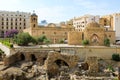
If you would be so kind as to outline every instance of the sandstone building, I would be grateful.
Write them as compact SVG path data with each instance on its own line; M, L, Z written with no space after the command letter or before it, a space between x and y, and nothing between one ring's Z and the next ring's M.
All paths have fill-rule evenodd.
M3 37L6 32L6 31L10 30L15 29L19 31L23 31L21 30L25 29L31 25L29 25L30 21L30 15L32 14L29 13L16 11L16 12L2 11L0 11L0 27L1 25L0 30L0 37Z
M61 23L61 26L57 26L56 24L50 23L46 26L38 26L38 17L34 12L31 16L30 23L30 27L24 30L24 32L27 32L31 35L35 37L41 37L39 36L44 35L49 39L51 39L49 40L53 43L59 43L59 41L63 39L66 40L67 40L68 36L67 38L68 32L69 32L74 30L75 29L71 27L73 26L66 25L63 23Z
M57 43L62 39L66 40L69 42L67 43L73 45L77 44L75 45L79 44L81 45L83 40L88 40L91 46L92 45L104 45L104 41L107 37L109 39L111 44L114 44L115 42L115 31L111 30L107 30L102 26L97 23L98 22L92 21L90 23L86 24L86 26L83 31L76 31L74 28L74 26L73 28L70 21L70 25L68 22L68 25L66 25L63 23L61 23L61 26L56 26L55 24L51 23L46 26L38 26L38 17L34 12L31 16L30 25L30 27L24 30L24 32L28 32L31 35L35 37L41 37L39 36L44 35L52 41L52 43Z
M77 44L75 45L80 44L82 44L83 39L84 40L88 40L90 45L94 46L95 45L104 45L104 41L106 37L107 38L109 39L111 44L114 44L115 42L115 31L108 31L104 29L105 28L99 25L99 24L95 22L92 22L87 24L85 29L84 30L84 31L79 32L75 31L71 32L73 31L69 32L68 37L68 44Z

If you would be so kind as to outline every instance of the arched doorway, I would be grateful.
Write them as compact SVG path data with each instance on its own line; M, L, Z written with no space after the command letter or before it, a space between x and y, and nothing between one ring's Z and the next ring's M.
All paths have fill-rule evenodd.
M69 65L63 60L59 59L54 62L60 67L64 66L68 66L69 68Z
M24 54L21 54L20 57L21 61L25 60L25 58Z
M94 34L93 34L91 38L92 44L94 45L98 45L99 43L99 39L98 35Z
M34 54L31 54L31 61L36 61L37 59Z

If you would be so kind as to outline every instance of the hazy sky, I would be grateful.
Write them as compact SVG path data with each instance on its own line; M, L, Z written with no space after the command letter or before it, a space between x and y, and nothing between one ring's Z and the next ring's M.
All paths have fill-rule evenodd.
M35 11L39 17L39 22L44 19L48 21L49 22L56 22L65 21L71 19L71 18L81 16L86 14L99 15L104 15L114 13L120 12L120 0L0 0L0 10L13 11L17 11L30 12L32 13L34 9Z

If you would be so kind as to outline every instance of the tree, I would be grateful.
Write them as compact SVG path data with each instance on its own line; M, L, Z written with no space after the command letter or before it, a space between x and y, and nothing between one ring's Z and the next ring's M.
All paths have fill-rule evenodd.
M107 38L105 38L104 43L105 46L110 46L110 40Z
M5 33L5 37L9 37L9 38L13 37L18 34L18 30L14 29L10 30L9 30Z
M44 39L44 43L48 45L51 41L49 40L51 39Z
M14 38L14 42L19 45L22 46L27 46L29 44L27 43L33 42L33 38L27 33L20 33Z
M83 40L82 43L84 45L88 45L89 44L89 40Z
M40 36L37 40L39 44L40 42L40 44L44 42L44 40L46 40L48 38L44 35Z

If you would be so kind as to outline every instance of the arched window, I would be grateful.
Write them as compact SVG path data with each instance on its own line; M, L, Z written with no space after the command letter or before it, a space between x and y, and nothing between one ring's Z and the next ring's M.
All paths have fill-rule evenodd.
M92 42L94 43L98 43L99 41L99 39L97 35L95 34L93 34L92 37Z
M84 40L84 33L82 33L82 40Z
M34 23L33 27L37 26L35 25Z

